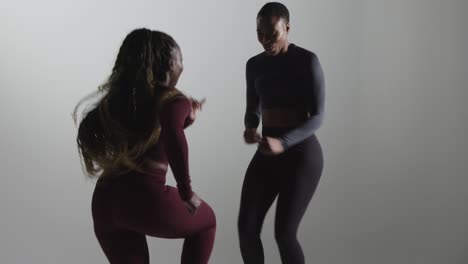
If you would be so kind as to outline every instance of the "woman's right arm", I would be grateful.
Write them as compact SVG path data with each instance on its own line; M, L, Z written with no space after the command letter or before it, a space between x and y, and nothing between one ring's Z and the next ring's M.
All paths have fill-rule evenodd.
M257 128L259 124L261 114L260 99L255 89L253 74L253 62L251 58L246 65L246 110L244 120L245 128L248 129Z
M261 111L260 98L257 93L255 89L255 85L253 64L253 60L251 58L246 65L246 110L244 118L245 131L244 132L244 139L248 144L256 143L260 142L261 136L257 132L257 128L259 124L261 115Z
M185 201L189 201L193 194L189 172L188 149L188 144L185 136L184 129L185 122L191 111L191 106L189 100L185 97L174 100L168 103L162 108L160 113L161 133L161 139L165 140L164 144L169 163L177 184L180 197Z

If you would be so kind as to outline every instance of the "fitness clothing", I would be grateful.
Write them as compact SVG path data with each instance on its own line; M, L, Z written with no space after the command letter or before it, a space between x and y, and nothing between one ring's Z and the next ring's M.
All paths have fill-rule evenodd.
M104 252L110 263L135 264L150 264L146 235L163 238L185 238L181 260L182 264L207 264L214 244L216 228L216 219L213 211L207 203L203 201L195 215L191 215L182 201L190 199L192 192L190 184L188 161L188 147L183 129L191 123L187 118L191 110L190 102L185 98L174 100L163 107L160 115L161 123L161 134L159 140L148 154L149 158L163 164L169 164L175 177L178 188L171 187L166 185L166 169L155 169L146 173L140 173L134 172L114 177L103 177L99 179L93 194L92 207L95 234Z

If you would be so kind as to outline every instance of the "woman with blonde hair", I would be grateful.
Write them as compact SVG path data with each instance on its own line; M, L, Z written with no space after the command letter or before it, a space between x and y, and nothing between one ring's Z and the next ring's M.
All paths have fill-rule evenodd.
M149 263L149 255L146 236L165 238L185 238L181 260L182 264L207 263L212 252L216 229L216 220L213 210L192 191L189 169L188 146L183 129L192 124L203 103L185 96L175 87L183 69L181 50L173 38L162 32L143 29L136 29L127 35L121 46L111 75L107 83L100 88L104 95L94 107L85 114L79 126L77 141L81 158L90 177L98 177L92 200L92 212L95 234L101 247L110 263ZM169 164L177 183L177 188L165 184Z

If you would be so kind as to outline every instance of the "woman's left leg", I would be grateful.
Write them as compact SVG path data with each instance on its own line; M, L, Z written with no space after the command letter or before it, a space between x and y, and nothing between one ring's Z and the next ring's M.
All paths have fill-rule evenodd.
M279 249L282 263L287 264L305 264L305 259L301 246L297 239L297 233L300 222L310 202L318 184L323 170L323 156L321 147L316 137L312 136L289 151L285 155L282 168L284 168L281 187L278 198L275 221L275 236Z

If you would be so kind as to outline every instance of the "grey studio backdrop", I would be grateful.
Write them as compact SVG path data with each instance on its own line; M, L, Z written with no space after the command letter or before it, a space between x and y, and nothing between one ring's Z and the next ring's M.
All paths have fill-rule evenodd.
M372 264L468 264L468 187L467 131L468 31L468 2L464 0L424 0L294 1L284 1L291 13L290 41L318 53L326 76L326 120L317 134L324 150L325 166L321 182L298 231L308 263L336 264L347 263ZM207 102L196 123L186 131L190 147L190 164L194 190L214 207L218 222L217 238L211 261L217 264L241 264L236 225L240 192L244 172L256 147L244 145L242 139L245 98L245 61L262 50L255 34L255 15L265 1L178 1L96 1L46 0L42 1L2 0L0 11L0 156L2 179L0 186L0 263L107 263L93 233L89 202L95 181L86 179L81 170L75 142L76 130L70 114L78 100L95 89L109 75L122 40L133 28L144 27L166 31L178 41L183 51L185 69L178 87L194 97L207 97ZM152 263L178 263L183 241L148 238ZM267 263L280 264L273 236L273 208L267 216L262 235ZM169 173L168 184L176 184Z

